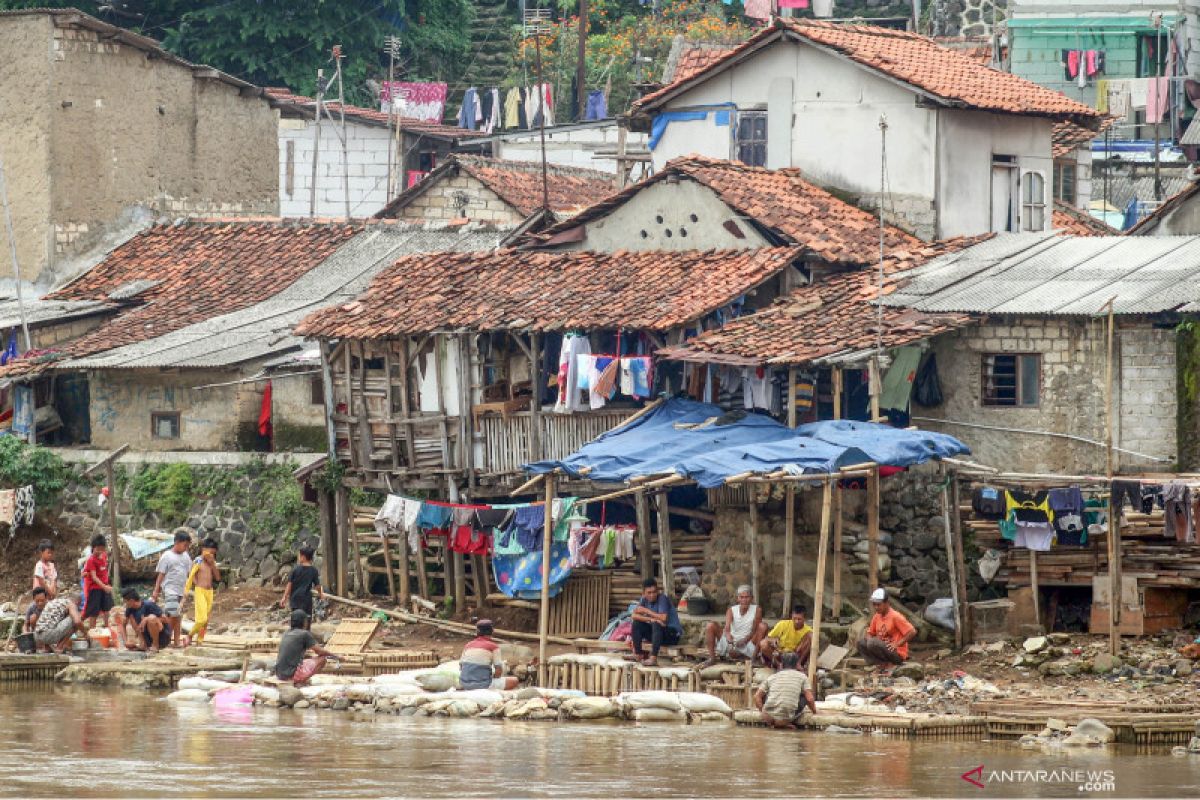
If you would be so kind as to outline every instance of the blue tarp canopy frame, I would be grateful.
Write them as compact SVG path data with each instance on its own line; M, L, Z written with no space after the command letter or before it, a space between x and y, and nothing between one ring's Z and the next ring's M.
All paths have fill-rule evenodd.
M845 467L872 462L882 466L907 467L934 459L970 453L968 447L950 435L924 431L902 430L874 423L840 421L820 422L792 429L765 415L725 411L714 405L672 397L644 415L603 434L565 458L525 464L525 472L542 475L558 470L570 476L605 483L625 483L637 478L671 475L694 481L702 488L716 488L731 478L748 474L829 475Z

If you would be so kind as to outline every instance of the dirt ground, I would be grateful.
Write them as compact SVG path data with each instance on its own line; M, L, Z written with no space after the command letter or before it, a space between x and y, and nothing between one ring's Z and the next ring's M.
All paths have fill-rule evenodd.
M13 602L29 599L34 565L37 559L36 546L44 539L54 543L60 585L78 585L79 579L78 556L87 545L87 535L66 525L48 523L39 517L33 526L18 528L10 539L6 534L0 534L0 602Z

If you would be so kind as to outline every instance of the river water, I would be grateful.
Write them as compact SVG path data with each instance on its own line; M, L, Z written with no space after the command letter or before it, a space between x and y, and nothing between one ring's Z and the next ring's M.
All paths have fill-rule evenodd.
M221 713L208 706L172 705L142 693L76 688L48 688L0 693L0 796L51 798L136 797L558 797L902 797L1189 797L1200 796L1200 757L1174 757L1166 749L1142 754L1130 748L1049 753L1024 750L1012 742L915 742L884 737L785 732L719 726L555 724L354 715L327 711L250 708ZM961 774L982 764L981 789L963 780ZM1116 785L1080 787L1080 781L1108 780L1107 769Z

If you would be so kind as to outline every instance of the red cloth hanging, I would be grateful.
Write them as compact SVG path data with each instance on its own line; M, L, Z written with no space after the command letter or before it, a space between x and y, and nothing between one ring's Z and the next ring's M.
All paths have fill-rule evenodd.
M272 435L272 385L271 381L267 381L262 398L258 420L258 430L259 434L270 439Z

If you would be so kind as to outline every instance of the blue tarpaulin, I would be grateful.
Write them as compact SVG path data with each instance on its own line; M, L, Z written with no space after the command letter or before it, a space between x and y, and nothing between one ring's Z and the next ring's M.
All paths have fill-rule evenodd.
M690 478L703 488L719 487L727 478L746 472L765 473L783 470L796 474L831 472L846 466L872 461L888 466L908 466L939 457L970 452L960 441L942 434L900 430L883 425L856 422L856 429L835 428L818 436L794 430L762 414L728 413L716 406L683 399L670 399L640 418L604 434L562 460L548 460L525 465L525 471L539 475L559 468L567 474L600 482L621 483L638 476L676 474Z

